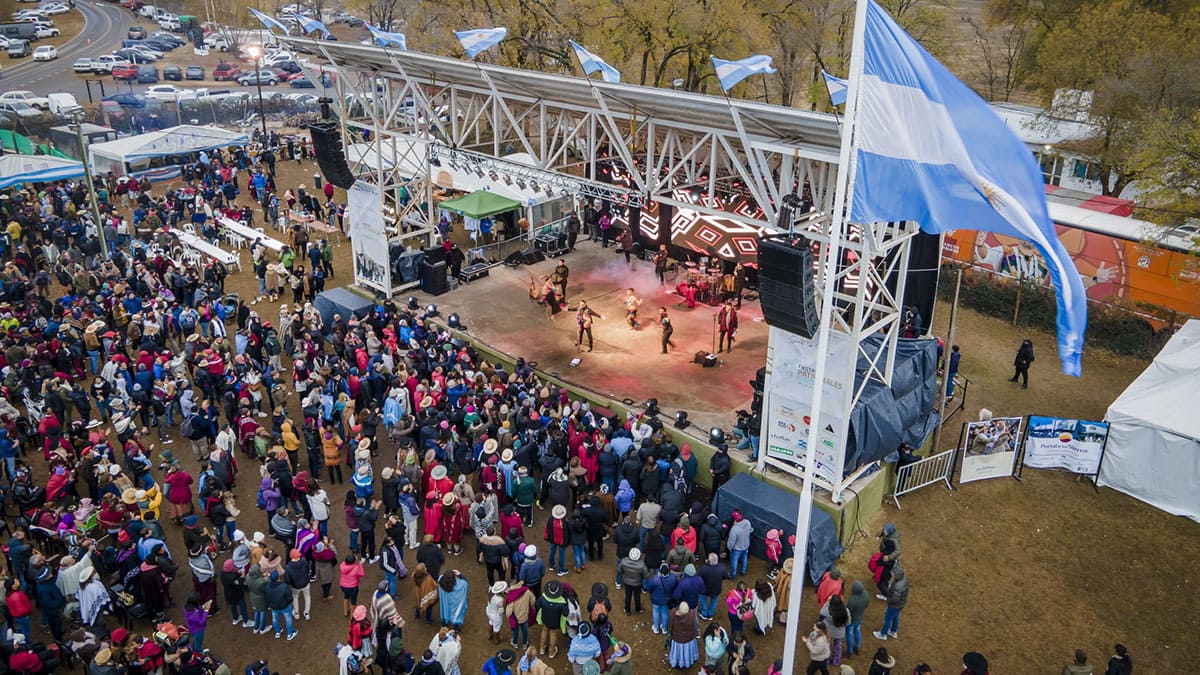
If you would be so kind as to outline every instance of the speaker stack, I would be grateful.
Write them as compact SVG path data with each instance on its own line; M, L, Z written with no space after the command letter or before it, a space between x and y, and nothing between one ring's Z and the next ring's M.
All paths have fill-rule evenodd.
M422 262L421 271L421 287L422 291L435 296L443 294L450 290L449 282L447 274L447 266L445 261L431 262L427 260Z
M355 178L347 163L343 147L341 134L337 124L329 122L322 122L309 126L314 152L320 169L326 180L336 186L346 189L353 185Z
M819 331L819 314L817 304L812 250L808 241L801 236L797 241L791 242L773 238L766 238L759 241L758 250L758 266L760 302L766 322L770 325L807 338L813 337Z

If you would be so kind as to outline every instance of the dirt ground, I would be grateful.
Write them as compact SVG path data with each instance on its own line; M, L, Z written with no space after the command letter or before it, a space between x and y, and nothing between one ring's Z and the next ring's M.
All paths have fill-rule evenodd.
M1114 642L1126 643L1142 672L1185 673L1200 659L1200 643L1193 638L1200 626L1194 563L1200 556L1197 523L1168 515L1109 489L1095 492L1090 483L1060 473L1029 470L1022 483L1006 479L973 483L953 492L935 487L904 497L902 511L890 505L869 522L862 522L840 565L849 580L869 580L865 562L875 548L874 535L885 521L896 523L912 587L897 639L879 643L869 633L882 624L883 602L873 601L864 621L864 653L885 645L897 659L896 673L908 673L917 662L927 661L937 673L958 673L962 652L976 649L990 658L992 674L1058 672L1077 647L1086 650L1096 664L1104 663ZM1059 376L1051 335L1031 335L1038 350L1029 391L1006 383L1013 351L1025 335L1002 322L965 311L958 315L957 340L963 349L962 374L972 380L966 412L953 419L944 444L953 444L964 416L974 417L981 406L1005 416L1032 412L1101 418L1107 405L1146 364L1093 351L1086 354L1082 380ZM339 601L318 602L311 622L299 621L300 636L291 644L229 625L227 610L212 620L205 644L239 673L249 661L265 656L278 673L335 673L334 644L347 636ZM498 646L486 642L485 575L468 555L448 559L447 567L462 569L472 588L460 664L464 673L476 672ZM650 613L627 617L619 610L614 613L615 636L635 646L635 672L666 672L662 639L646 631ZM244 513L238 525L248 533L266 529L266 518L253 508L256 467L243 458L237 490ZM566 578L585 598L593 581L611 582L614 563L611 545L604 560ZM782 654L783 632L778 625L765 636L750 636L759 655L752 672L759 673ZM280 163L279 189L310 182L314 164ZM414 620L405 631L406 646L417 654L427 646L435 628ZM335 276L326 287L348 284L350 246L335 248ZM257 285L248 270L230 278L231 289L251 298ZM801 626L808 627L816 614L811 588L804 595ZM412 587L402 582L397 603L411 620ZM330 535L343 547L347 537L343 519L333 516ZM373 567L362 584L364 600L383 574ZM174 598L182 604L191 582L184 577L174 583ZM859 674L868 671L868 655L847 659ZM169 525L172 550L182 551L180 528ZM944 335L949 310L941 305L935 323ZM564 648L552 664L558 672L569 672ZM260 303L254 309L274 320L278 306ZM530 540L539 543L545 513L539 513ZM179 440L169 447L190 465L185 443ZM766 574L763 562L752 559L750 579ZM288 409L298 416L298 401L291 395ZM342 496L340 485L329 492L336 504Z

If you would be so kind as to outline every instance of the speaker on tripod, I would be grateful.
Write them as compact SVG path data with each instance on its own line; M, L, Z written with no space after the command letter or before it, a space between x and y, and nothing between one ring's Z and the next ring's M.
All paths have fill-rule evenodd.
M328 182L344 189L351 187L355 181L355 177L347 164L340 131L336 123L330 122L322 122L309 126L315 156L322 173Z

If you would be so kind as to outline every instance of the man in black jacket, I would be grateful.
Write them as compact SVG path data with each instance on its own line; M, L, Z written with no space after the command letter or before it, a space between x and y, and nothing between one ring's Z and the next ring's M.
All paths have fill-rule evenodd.
M710 459L710 474L712 477L712 494L716 494L722 484L730 478L732 463L728 453L728 448L723 442L717 446L717 450Z
M309 566L307 561L303 559L299 550L293 548L290 553L290 561L285 565L284 577L292 593L292 602L291 611L293 619L299 619L301 605L305 606L303 613L305 620L310 620L311 602ZM301 598L305 600L301 604Z

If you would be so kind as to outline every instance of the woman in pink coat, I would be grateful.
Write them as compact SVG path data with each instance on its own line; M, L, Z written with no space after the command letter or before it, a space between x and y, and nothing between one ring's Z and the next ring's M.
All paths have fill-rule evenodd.
M165 477L166 495L169 506L170 516L175 522L181 522L183 517L191 513L193 496L191 485L194 481L190 474L178 466L172 466Z

